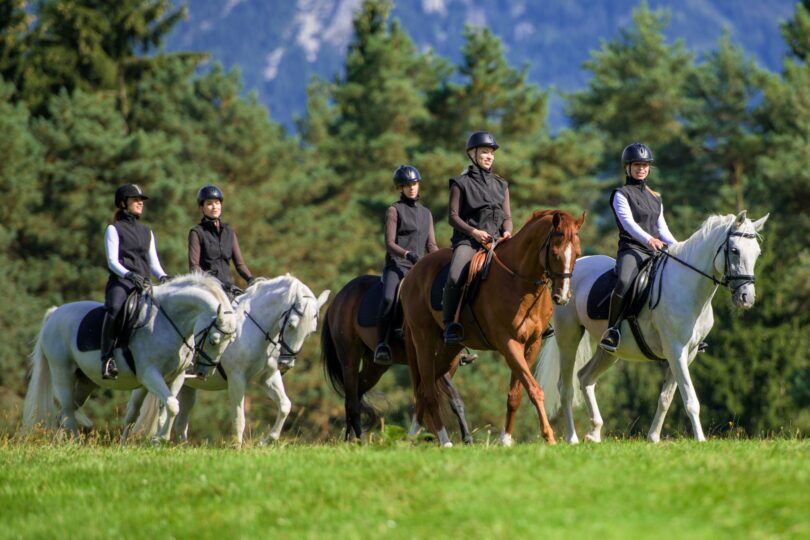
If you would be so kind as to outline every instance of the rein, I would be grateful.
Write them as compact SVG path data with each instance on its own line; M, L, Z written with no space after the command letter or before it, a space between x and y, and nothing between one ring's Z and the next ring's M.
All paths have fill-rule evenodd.
M194 341L193 345L189 344L176 324L159 302L155 298L150 287L148 295L151 301L163 315L180 338L184 346L188 348L194 355L191 361L196 361L197 364L209 367L218 365L217 361L204 351L205 340L206 341L211 331L215 329L226 336L233 334L233 332L227 332L219 326L218 317L214 317L211 323L203 329L194 335ZM231 314L234 312L229 310L221 312L224 314Z
M262 334L267 342L276 347L281 347L282 351L282 355L294 357L298 355L303 347L299 348L299 351L294 351L286 342L284 335L291 314L296 313L299 317L303 317L304 313L293 303L288 309L284 311L282 315L283 321L280 327L278 341L272 338L268 330L265 330L247 310L245 314L248 318L257 328Z
M555 272L550 270L550 262L551 240L554 237L561 237L565 234L555 228L551 228L546 238L540 248L541 250L545 249L544 271L542 279L534 279L523 276L519 274L503 262L498 256L495 249L500 241L496 240L487 248L492 254L492 258L511 276L525 281L537 287L547 284L549 279L558 278L570 278L573 273L567 273Z
M724 248L725 268L722 280L719 280L715 277L706 273L687 262L671 254L665 250L661 251L665 256L674 260L703 276L711 280L715 285L727 287L733 293L742 286L755 283L755 276L750 274L729 274L729 239L733 236L737 236L745 238L756 238L756 233L731 232L730 230L723 243L718 248L713 259L712 268L717 257ZM731 283L739 280L743 280L740 284L732 288Z

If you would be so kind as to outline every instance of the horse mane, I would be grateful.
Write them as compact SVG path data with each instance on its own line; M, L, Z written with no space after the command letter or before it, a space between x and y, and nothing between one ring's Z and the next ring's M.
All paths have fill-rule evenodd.
M565 211L557 209L540 209L534 211L521 228L518 233L547 217L552 217L556 213L560 214L561 219L560 230L564 235L565 241L571 241L576 231L573 225L575 221L574 217L572 215Z
M726 215L711 215L705 219L701 225L689 238L670 247L670 250L674 255L681 256L689 260L697 248L714 237L722 230L724 235L728 228L732 226L737 216L732 214Z
M191 273L179 275L173 278L166 283L166 287L173 288L191 286L201 287L212 293L221 303L230 304L229 300L220 283L216 278L208 274L200 272L191 272Z
M251 301L257 299L263 295L282 290L286 288L287 293L283 303L288 303L296 296L299 286L303 283L290 273L272 278L257 277L253 282L238 299L239 303L239 308L242 312L249 306Z

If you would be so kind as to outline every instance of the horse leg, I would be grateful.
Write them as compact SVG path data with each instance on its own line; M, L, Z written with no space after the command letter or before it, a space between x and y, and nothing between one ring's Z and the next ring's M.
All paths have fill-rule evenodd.
M126 443L133 424L137 418L141 407L148 392L145 388L136 388L132 392L128 402L124 420L123 422L124 426L120 441L122 445Z
M174 431L178 441L188 441L188 430L190 415L196 400L197 394L197 390L185 385L178 392L178 398L180 406L180 413L175 417L174 427Z
M70 367L63 365L54 365L54 363L49 363L52 380L52 387L56 398L60 405L60 420L59 425L65 429L74 438L79 435L78 425L75 414L76 406L76 397L74 391L76 383L76 376L74 370Z
M545 440L550 444L556 444L552 428L547 417L544 405L544 395L542 389L534 378L524 356L526 350L525 346L514 340L509 340L501 350L504 357L512 372L512 376L517 378L523 385L536 409L541 425L542 433Z
M575 394L574 381L577 351L583 333L576 324L576 333L572 334L561 324L556 331L556 336L559 353L559 359L560 377L558 385L559 389L561 406L565 418L566 428L565 438L568 444L578 444L579 442L574 421L573 404Z
M668 356L670 368L673 373L687 413L691 422L695 439L702 442L706 440L702 428L699 417L700 405L693 385L691 379L688 366L690 362L688 348L678 345L670 346L670 353Z
M467 423L465 412L465 405L463 400L455 385L453 385L450 374L446 373L439 381L449 398L450 407L458 421L462 439L465 444L473 444L474 440Z
M677 386L674 374L671 369L667 371L666 378L659 396L658 404L656 412L647 436L648 441L655 443L659 442L662 428L664 423L664 419L671 404Z
M231 407L232 420L234 429L235 445L241 448L243 441L243 436L245 425L244 401L246 382L243 373L232 372L228 378L228 391Z
M589 362L579 371L578 376L583 393L585 397L585 401L591 423L591 431L585 435L585 440L592 442L601 442L601 429L603 425L603 420L601 416L595 396L595 388L597 379L609 368L617 361L617 357L604 351L603 349L597 347L596 352Z
M268 395L278 406L278 413L274 424L266 436L261 440L261 444L265 445L272 441L277 441L280 437L283 426L291 410L291 402L286 394L281 374L277 369L273 374L264 381L264 387Z
M504 446L509 447L513 445L513 437L516 414L522 400L523 390L520 378L513 372L511 373L510 384L507 399L507 411L504 429L500 437L500 443ZM525 354L524 358L528 359L526 363L531 367L537 357L540 341L533 341L524 347Z
M361 413L361 400L359 390L359 379L360 365L364 352L365 345L358 339L350 344L342 343L335 347L343 369L343 376L345 396L344 401L346 416L346 431L345 440L350 440L353 436L359 440L362 436Z
M173 392L165 382L162 374L153 366L147 366L141 372L140 381L147 390L153 394L166 409L167 415L167 420L153 439L153 442L167 441L171 432L166 427L170 428L174 418L179 412L179 403ZM177 388L177 391L182 384L183 374L174 381L180 380L180 384Z
M179 401L173 397L176 407L174 410L167 404L163 409L163 414L165 414L165 419L163 420L157 435L158 440L169 442L174 421L180 410ZM172 396L178 395L184 384L185 380L185 374L181 372L171 383L169 387Z
M74 389L75 405L75 409L74 414L78 422L86 428L93 428L93 423L84 413L81 409L91 394L98 386L91 380L83 374L80 370L76 377L76 384Z
M415 348L420 380L417 395L420 402L417 414L422 413L419 419L427 426L429 430L437 436L442 447L453 447L451 443L439 411L440 397L437 381L448 371L447 366L440 366L441 355L433 353L443 346L436 342L436 336L427 335L423 332L418 334L414 332L412 337Z

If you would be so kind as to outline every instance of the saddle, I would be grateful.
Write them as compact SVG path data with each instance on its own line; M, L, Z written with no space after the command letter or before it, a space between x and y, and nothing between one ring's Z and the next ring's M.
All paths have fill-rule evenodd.
M378 279L362 296L357 313L357 325L365 328L377 326L379 309L383 294L383 284L382 279ZM396 329L401 329L403 322L403 312L401 304L399 300L399 285L396 292L396 300L393 308L393 313L390 327L396 334Z
M116 337L115 348L124 348L126 357L127 347L138 318L141 294L137 290L133 290L126 298L124 305L115 321L115 331ZM88 312L79 324L76 340L77 349L83 352L100 350L102 326L104 318L105 308L101 306Z
M474 254L470 262L462 272L461 279L465 284L462 288L459 304L455 319L457 321L464 306L472 302L476 296L481 282L486 280L493 257L495 244L491 249L481 249ZM450 262L438 272L431 286L430 301L432 310L442 311L443 291L449 275Z
M649 298L651 288L658 262L659 256L653 256L644 262L629 288L624 300L623 319L635 319L641 311ZM592 286L587 299L587 316L593 320L607 320L609 316L610 297L618 278L614 267L597 278Z

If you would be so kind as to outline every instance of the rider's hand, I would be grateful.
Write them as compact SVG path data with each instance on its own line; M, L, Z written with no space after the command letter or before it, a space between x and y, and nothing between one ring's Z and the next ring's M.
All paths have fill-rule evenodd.
M420 259L419 255L412 251L408 251L405 255L406 259L413 264L417 264L415 263Z
M254 283L256 278L252 276L248 278L247 278L246 282L248 287L249 287Z
M665 245L661 240L654 238L650 238L647 243L654 250L658 250L662 249Z
M166 283L167 282L171 279L172 279L172 276L167 275L163 275L158 280L161 285Z
M123 277L130 281L139 292L143 292L147 287L149 283L147 279L140 275L134 272L129 272Z
M504 240L511 238L512 235L510 231L504 231L501 239Z
M472 230L472 236L479 244L483 244L491 242L492 238L487 232L477 229Z

